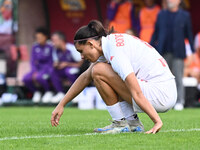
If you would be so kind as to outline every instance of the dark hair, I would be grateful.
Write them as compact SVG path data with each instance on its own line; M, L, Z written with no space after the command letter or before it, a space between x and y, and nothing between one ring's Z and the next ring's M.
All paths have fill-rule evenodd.
M53 33L52 36L55 35L56 35L60 38L59 39L65 42L67 42L66 36L63 32L59 31L57 31Z
M92 39L98 40L103 36L107 36L108 34L104 28L101 22L96 20L92 20L92 22L91 20L87 26L82 26L84 27L79 28L74 37L74 43L75 45L78 41L79 44L85 44L89 38L94 38Z
M46 36L47 40L49 37L49 33L48 29L43 27L38 27L40 28L37 28L35 32L36 34L39 33L44 34L42 35Z

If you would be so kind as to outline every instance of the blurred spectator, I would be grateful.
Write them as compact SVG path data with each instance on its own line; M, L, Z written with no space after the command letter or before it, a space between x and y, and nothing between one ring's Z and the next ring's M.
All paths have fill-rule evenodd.
M47 102L48 100L47 98L53 95L50 91L49 81L48 81L50 73L52 70L53 61L52 60L52 53L53 49L50 43L47 42L48 36L48 31L44 28L38 28L35 33L36 43L33 44L31 55L31 71L27 74L24 76L23 81L25 85L30 91L34 93L33 98L32 97L33 102L38 103L41 99L42 93L40 92L38 87L36 87L36 84L38 84L44 89L45 93L43 97L42 98L42 102Z
M130 1L126 0L111 0L110 4L108 6L107 13L107 17L109 21L109 28L115 27L114 28L114 30L117 32L121 33L125 33L127 30L132 29L137 33L139 32L139 22L138 17L135 16L134 8L132 3Z
M167 10L162 10L159 14L157 19L154 33L151 40L151 44L156 47L156 48L161 55L163 55L167 62L172 72L175 76L177 87L178 96L177 98L177 102L174 108L174 109L178 110L182 110L184 108L184 104L185 102L183 82L182 83L184 64L184 60L186 56L185 44L184 41L186 38L188 39L193 52L194 52L193 43L193 39L190 15L189 13L179 8L179 3L180 5L181 0L167 0Z
M12 11L13 5L11 0L0 0L0 50L4 51L6 55L7 65L7 75L12 76L14 75L15 64L14 61L12 61L11 57L10 48L13 43L14 39L12 33L12 24L13 20L12 15Z
M200 32L196 34L198 35L195 36L194 44L194 47L196 51L198 50L199 52L200 48Z
M76 79L78 77L79 71L80 66L82 65L81 56L77 51L73 44L66 42L66 38L64 33L60 32L56 32L54 33L53 33L51 38L54 46L53 57L54 64L52 65L54 66L53 70L51 74L51 79L53 86L55 89L57 93L51 100L52 103L58 103L64 96L65 95L63 87L61 80L66 78L70 86Z
M165 10L167 9L167 2L166 1L168 0L162 0L161 5L162 9Z
M193 54L190 44L188 39L185 39L185 44L186 54L186 58L184 60L184 78L186 76L185 73L186 68L188 68L191 63L192 63L194 55Z
M4 1L0 8L0 33L3 34L12 34L12 1L10 0L4 0Z
M200 32L195 36L195 40L194 45L195 51L194 55L191 56L186 59L185 63L186 63L184 72L184 76L189 77L193 77L197 79L198 83L199 83L198 88L200 91Z
M141 39L149 43L151 39L151 37L154 31L155 21L156 23L157 16L160 10L160 7L159 6L155 4L155 0L144 0L145 4L145 7L142 8L139 15L140 25L140 39Z

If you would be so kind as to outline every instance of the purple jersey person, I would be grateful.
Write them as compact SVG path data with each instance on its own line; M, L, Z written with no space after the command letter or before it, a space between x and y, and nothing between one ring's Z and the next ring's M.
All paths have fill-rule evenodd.
M82 63L80 54L77 52L73 44L67 43L66 42L65 35L61 32L54 32L51 38L54 45L53 56L54 66L53 70L51 74L51 78L52 84L55 89L57 93L52 99L51 102L56 103L58 103L64 96L64 90L62 84L62 79L69 80L67 81L71 84L75 81L78 76L79 71L79 67L80 67Z
M107 12L107 19L109 28L112 28L113 25L115 31L122 33L129 32L130 30L135 34L133 35L138 35L138 34L140 30L139 18L135 11L135 7L133 3L128 0L111 0L109 4L108 3ZM131 9L130 7L131 5ZM125 8L125 12L124 10Z
M46 29L42 28L38 28L35 35L36 37L36 43L33 45L31 55L31 71L27 74L24 76L23 81L25 85L30 91L34 93L33 98L33 102L39 102L41 98L41 93L36 86L36 83L40 85L45 91L46 92L50 91L50 87L48 81L50 74L52 70L53 61L52 58L52 54L53 48L50 43L47 43L48 34L47 33Z

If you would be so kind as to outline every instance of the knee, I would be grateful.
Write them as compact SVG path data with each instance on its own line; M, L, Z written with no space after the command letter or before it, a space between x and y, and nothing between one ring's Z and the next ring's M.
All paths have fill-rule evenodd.
M93 80L98 79L103 76L105 76L105 72L107 72L109 64L103 63L97 63L97 64L93 66L92 70L91 75L93 79Z

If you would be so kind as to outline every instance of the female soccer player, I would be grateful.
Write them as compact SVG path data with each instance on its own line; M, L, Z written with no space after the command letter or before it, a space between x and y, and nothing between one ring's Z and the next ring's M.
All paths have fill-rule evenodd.
M82 58L94 63L82 74L79 77L74 83L52 113L51 122L52 126L56 126L59 125L59 120L64 110L64 106L76 96L93 80L100 94L107 106L107 108L113 120L112 124L102 128L98 128L94 130L95 132L114 133L136 131L144 131L144 127L137 116L136 112L145 112L151 119L154 123L154 127L145 133L155 133L159 131L163 124L157 112L165 112L174 106L177 96L176 87L174 77L170 71L168 66L164 59L158 54L156 50L147 43L133 36L125 34L108 34L100 22L93 20L86 26L81 27L76 33L74 40L75 47L81 54Z

